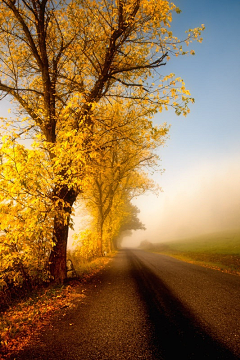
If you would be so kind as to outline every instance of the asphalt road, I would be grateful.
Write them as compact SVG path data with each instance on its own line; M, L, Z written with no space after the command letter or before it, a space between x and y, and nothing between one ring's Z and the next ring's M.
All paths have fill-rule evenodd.
M75 309L68 310L65 316L59 315L53 322L39 337L35 344L18 354L13 355L12 359L72 360L105 359L115 360L156 359L173 360L177 359L222 360L240 359L240 277L185 263L166 256L146 252L138 250L121 250L111 262L86 288L84 301L79 303Z

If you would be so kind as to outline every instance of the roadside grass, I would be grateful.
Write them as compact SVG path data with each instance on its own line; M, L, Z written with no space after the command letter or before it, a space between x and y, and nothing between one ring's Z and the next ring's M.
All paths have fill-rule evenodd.
M14 352L23 349L30 341L33 335L39 333L43 327L49 324L52 316L59 310L76 306L76 301L80 301L85 297L84 292L84 284L92 278L96 274L110 261L111 257L105 257L103 258L99 258L87 263L79 263L76 268L77 273L77 277L73 279L69 279L65 285L61 286L50 286L46 288L42 287L33 291L24 298L19 300L15 300L11 305L10 303L8 309L0 313L0 359L7 359Z
M235 274L240 275L240 230L236 230L234 231L225 231L202 235L201 236L167 242L152 244L151 251L157 252L171 256L187 262L194 263L203 266Z
M83 260L78 262L74 261L74 268L76 271L77 275L81 280L82 283L92 277L104 267L110 260L113 257L115 253L113 253L108 256L100 258L97 258L91 261L83 261Z

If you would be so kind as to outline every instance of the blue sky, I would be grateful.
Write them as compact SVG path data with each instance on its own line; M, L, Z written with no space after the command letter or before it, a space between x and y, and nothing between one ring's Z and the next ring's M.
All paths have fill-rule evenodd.
M131 238L126 238L123 245L134 245L145 239L152 241L163 241L168 239L189 236L203 232L208 232L231 228L240 228L240 111L239 107L240 99L240 0L178 0L174 2L183 12L179 15L174 15L172 26L173 33L180 38L184 37L184 31L205 24L206 28L203 34L203 43L190 45L196 52L195 56L185 56L170 60L164 70L182 77L196 102L191 108L191 112L186 118L177 116L171 111L155 115L156 124L166 121L171 124L170 137L165 147L159 150L165 172L162 176L155 174L154 178L165 191L157 197L153 195L143 196L134 201L141 211L139 216L147 227L147 231L136 231Z

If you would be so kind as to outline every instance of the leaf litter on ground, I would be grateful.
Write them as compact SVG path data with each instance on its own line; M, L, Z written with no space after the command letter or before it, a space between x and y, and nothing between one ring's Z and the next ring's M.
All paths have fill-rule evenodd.
M19 301L8 309L0 314L0 360L4 359L8 359L13 352L17 352L25 348L32 339L34 335L38 334L45 326L49 326L52 317L56 312L66 308L72 308L85 297L84 290L84 284L91 280L98 272L104 268L111 258L104 258L94 263L92 267L90 266L84 273L80 274L79 279L73 279L66 285L59 287L55 287L51 286L47 288L39 290L26 299Z

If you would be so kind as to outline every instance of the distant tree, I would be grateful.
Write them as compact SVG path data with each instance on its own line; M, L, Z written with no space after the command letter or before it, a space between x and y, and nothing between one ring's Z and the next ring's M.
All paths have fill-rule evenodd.
M132 235L132 231L135 230L146 230L146 228L144 224L139 220L138 215L140 211L137 207L130 202L129 201L126 205L126 206L128 210L128 214L127 215L123 221L119 229L118 235L114 237L112 241L113 241L114 248L119 248L124 237Z
M149 250L153 248L153 244L149 241L148 240L144 240L140 243L139 247L140 249Z

